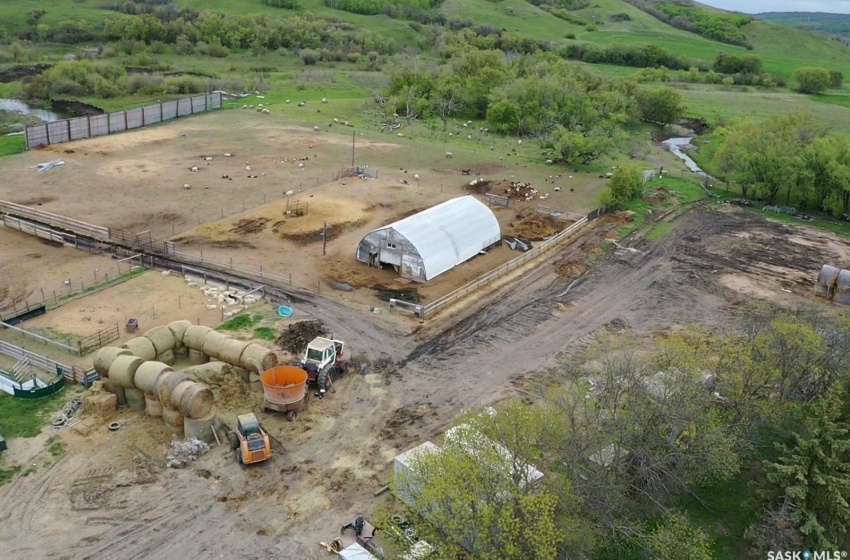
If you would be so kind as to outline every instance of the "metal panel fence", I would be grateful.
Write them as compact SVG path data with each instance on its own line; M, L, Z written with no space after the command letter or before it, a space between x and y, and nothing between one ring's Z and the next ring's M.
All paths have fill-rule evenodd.
M222 94L218 92L126 110L108 114L74 118L27 127L25 132L27 149L126 131L180 117L222 108Z
M15 216L26 218L79 234L85 235L104 240L109 238L109 229L78 220L10 202L0 200L0 214L8 214Z
M588 222L588 218L584 217L556 235L538 244L530 250L516 258L494 269L488 273L427 305L421 310L423 318L433 315L443 308L485 285L490 283L509 271L515 269L523 264L555 246L574 234L578 230Z
M56 362L44 356L29 351L25 349L0 340L0 354L19 360L26 358L30 364L46 372L62 376L74 372L70 366Z

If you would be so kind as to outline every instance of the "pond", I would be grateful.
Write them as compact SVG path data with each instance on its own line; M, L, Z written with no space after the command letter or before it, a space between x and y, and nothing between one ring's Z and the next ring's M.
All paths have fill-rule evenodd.
M0 98L0 110L22 113L39 118L44 121L51 122L69 118L70 115L55 112L50 110L33 107L22 101L14 99Z

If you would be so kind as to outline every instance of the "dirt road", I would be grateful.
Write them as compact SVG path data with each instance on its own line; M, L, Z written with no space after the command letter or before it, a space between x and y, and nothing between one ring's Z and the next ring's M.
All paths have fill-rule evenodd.
M159 424L140 418L112 436L102 428L88 438L65 433L70 452L55 465L0 488L0 546L15 558L100 559L196 557L203 558L327 558L316 542L334 537L340 525L375 508L373 492L387 480L393 455L426 439L434 439L459 412L511 393L513 386L555 365L560 354L576 352L605 332L626 330L642 337L690 323L721 327L743 302L762 297L790 306L813 301L809 294L820 263L847 261L844 242L831 234L764 220L756 214L731 207L693 209L674 221L662 238L652 243L636 241L633 250L616 250L597 258L589 273L579 279L557 276L556 264L566 259L582 260L618 227L603 220L559 255L517 279L499 293L481 298L465 317L446 317L410 337L384 316L364 315L361 310L322 301L304 311L326 323L357 352L367 353L374 364L366 375L351 374L338 384L336 393L315 403L293 424L266 413L260 417L277 441L274 460L256 469L240 469L225 448L217 448L185 470L165 470Z

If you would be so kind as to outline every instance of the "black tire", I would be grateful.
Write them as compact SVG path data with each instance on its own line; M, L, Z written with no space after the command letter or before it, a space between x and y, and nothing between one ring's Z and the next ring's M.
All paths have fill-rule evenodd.
M108 430L111 431L115 431L119 430L121 426L119 422L113 422L108 425Z
M235 450L239 447L239 440L237 436L233 433L232 432L228 434L228 437L231 448Z
M238 447L234 449L234 456L236 460L240 465L244 465L244 464L241 451L242 450Z
M329 372L328 368L324 370L320 371L317 377L317 386L319 390L325 389L326 393L328 388L327 385Z
M297 411L290 411L286 413L286 417L287 421L292 422L294 422L297 417Z

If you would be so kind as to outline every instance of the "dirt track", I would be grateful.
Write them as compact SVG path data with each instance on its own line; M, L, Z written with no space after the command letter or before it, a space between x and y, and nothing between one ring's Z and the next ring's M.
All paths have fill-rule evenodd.
M640 337L697 321L711 328L725 324L738 306L753 295L791 306L810 301L811 286L822 262L843 263L849 258L843 241L831 234L767 221L755 214L724 206L692 210L677 219L658 242L634 242L635 251L616 251L600 259L580 281L556 275L556 262L584 259L616 225L612 224L590 231L550 261L519 277L498 294L482 297L466 317L446 317L408 338L384 318L322 300L306 312L325 323L349 343L354 353L365 352L372 361L403 361L403 366L346 377L328 399L312 403L310 411L291 424L265 414L262 419L278 441L275 459L257 469L240 469L225 448L217 449L185 470L163 470L162 445L152 423L142 419L110 437L101 426L89 440L68 432L69 454L52 467L0 488L0 545L16 559L224 558L328 558L315 543L332 538L341 525L357 514L371 512L377 500L371 494L387 480L392 455L426 439L433 439L460 411L500 398L528 378L555 365L560 354L575 352L606 331L627 329ZM87 492L95 509L86 509L75 495Z

